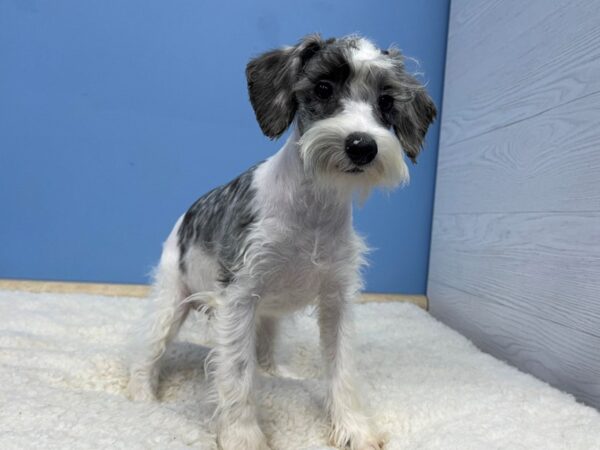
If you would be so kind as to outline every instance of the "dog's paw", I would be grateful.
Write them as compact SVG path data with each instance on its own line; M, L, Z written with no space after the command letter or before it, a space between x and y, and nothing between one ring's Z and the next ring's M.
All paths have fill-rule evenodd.
M221 425L217 436L218 446L220 450L270 450L267 440L257 424L248 425L231 424L227 426Z
M260 369L261 369L264 376L271 377L300 380L305 378L295 373L296 372L285 365L277 364L278 365L273 364L269 365L260 365Z
M386 441L384 436L374 432L368 424L365 423L361 425L348 426L344 424L333 425L330 435L330 444L340 449L361 450L380 450L384 448Z
M134 401L145 402L151 402L156 401L156 392L154 384L149 379L140 377L138 376L132 375L129 380L127 388L127 395L130 399Z

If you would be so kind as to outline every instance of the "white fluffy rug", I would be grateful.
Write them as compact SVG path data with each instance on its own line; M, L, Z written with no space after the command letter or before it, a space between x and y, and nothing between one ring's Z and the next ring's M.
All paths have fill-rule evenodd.
M164 365L159 404L132 403L123 395L127 380L125 347L129 328L142 315L144 299L24 293L0 291L0 448L213 448L214 438L208 429L210 410L203 401L207 390L201 366L207 349L199 345L198 321L189 320L180 341L175 343ZM381 429L389 435L388 449L600 449L600 413L575 402L573 398L477 350L471 343L410 303L356 305L358 370L364 382L364 393ZM286 325L277 359L303 379L259 377L258 397L262 425L274 449L326 449L326 422L321 406L324 385L315 377L319 371L316 329L313 318L303 315Z

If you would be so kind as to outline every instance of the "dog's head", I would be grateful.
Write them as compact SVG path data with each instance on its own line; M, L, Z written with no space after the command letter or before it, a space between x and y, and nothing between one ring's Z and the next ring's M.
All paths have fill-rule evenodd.
M436 115L435 106L423 87L413 76L406 72L402 55L395 49L381 51L365 38L351 36L338 39L323 40L316 34L304 38L295 46L270 51L250 61L246 70L250 99L260 126L265 135L271 138L278 138L295 119L300 136L300 151L305 170L323 182L366 190L377 185L393 187L408 180L408 170L403 158L403 151L414 163L421 149L426 132Z

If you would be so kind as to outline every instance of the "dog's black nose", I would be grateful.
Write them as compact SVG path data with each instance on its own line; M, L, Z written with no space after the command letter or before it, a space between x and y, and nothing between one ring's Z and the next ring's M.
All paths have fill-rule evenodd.
M355 164L359 166L370 163L375 157L377 153L377 145L374 139L369 134L361 132L354 132L347 136L345 144L345 150L350 160Z

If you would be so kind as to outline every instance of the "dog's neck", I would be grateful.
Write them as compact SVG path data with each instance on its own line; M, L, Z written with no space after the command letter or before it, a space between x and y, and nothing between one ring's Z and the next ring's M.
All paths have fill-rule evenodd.
M278 215L283 214L294 216L294 221L299 217L305 220L321 224L326 223L340 227L351 223L352 207L352 194L320 185L314 180L314 175L306 172L301 158L299 141L300 137L299 131L295 128L284 145L278 152L257 168L257 181L259 193L264 205Z

